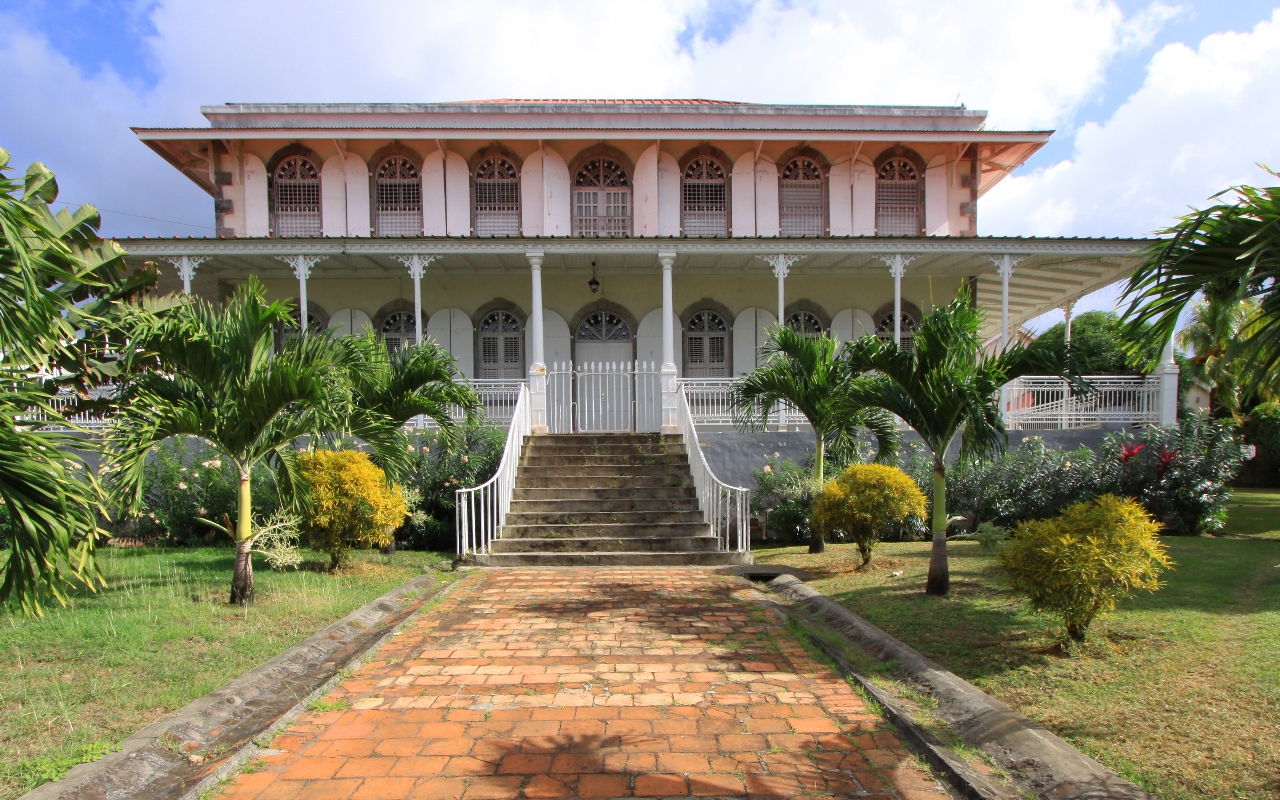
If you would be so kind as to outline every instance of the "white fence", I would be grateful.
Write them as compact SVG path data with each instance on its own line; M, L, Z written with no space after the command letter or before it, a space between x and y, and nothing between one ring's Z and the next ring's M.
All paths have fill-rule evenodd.
M1097 427L1105 423L1136 424L1158 424L1160 378L1151 376L1122 376L1101 375L1082 377L1091 390L1081 394L1073 394L1067 380L1049 376L1026 376L1010 382L1003 390L1006 425L1008 429L1063 429Z
M522 380L504 379L474 379L466 382L480 395L482 407L482 417L485 421L496 424L510 424L522 389L526 383ZM408 427L418 429L433 429L437 427L435 421L428 417L420 416L409 420ZM450 416L457 421L462 421L463 415L461 407L453 406L450 410Z
M547 406L548 426L550 433L595 432L658 432L661 427L661 389L659 368L655 362L591 362L575 365L570 362L554 362L547 370Z
M680 384L684 392L693 421L700 426L715 426L732 427L734 422L730 396L733 379L722 378L718 379L681 379ZM806 418L789 403L784 403L770 411L767 422L771 426L809 426Z
M56 420L43 408L32 408L18 417L18 421L31 422L46 422L42 429L50 431L67 432L77 430L100 432L110 427L112 420L94 413L84 412L69 414L79 399L73 392L60 392L49 400L49 407L68 424ZM110 397L116 390L115 385L105 385L92 390L91 395L95 398Z
M477 487L456 490L456 520L457 552L459 556L484 555L490 552L491 543L498 534L511 504L516 480L516 474L525 437L531 434L531 417L528 387L521 383L512 413L503 454L496 472L492 478Z
M746 553L750 551L750 521L749 490L728 485L718 479L711 470L698 440L695 423L684 387L680 388L677 403L677 427L685 444L699 504L705 519L718 539L721 551Z

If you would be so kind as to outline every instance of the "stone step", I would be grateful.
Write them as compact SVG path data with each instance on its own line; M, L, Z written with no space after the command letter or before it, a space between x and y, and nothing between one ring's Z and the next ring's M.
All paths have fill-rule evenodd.
M574 434L558 434L526 437L526 447L531 441L536 446L551 445L586 447L597 445L657 445L665 443L674 444L683 444L683 437L677 434L639 433L578 433Z
M579 474L551 476L545 475L529 475L522 471L517 471L516 482L516 492L525 489L612 489L633 488L638 490L647 489L675 489L694 486L692 476L688 474L680 475L583 475Z
M520 465L517 470L517 478L523 475L533 477L596 476L609 476L613 477L624 476L628 478L690 474L688 464L622 465L596 464L580 465L562 466Z
M501 539L558 539L591 538L614 539L639 538L684 537L709 535L710 526L699 520L692 522L642 524L536 525L522 525L504 524L499 534Z
M515 526L538 525L548 526L581 525L591 526L615 524L620 525L651 525L673 523L697 523L702 522L701 512L696 510L629 511L589 510L584 507L576 509L556 512L508 513L505 524Z
M686 486L676 487L665 486L655 487L644 487L628 484L616 487L578 488L566 486L533 488L520 486L517 478L517 487L514 491L513 502L573 502L577 501L592 502L606 502L616 500L624 500L674 502L692 501L696 507L696 491L691 482Z
M562 498L558 495L553 495L553 499L513 499L508 513L569 513L577 511L593 512L649 512L698 511L696 498L691 491L689 496L676 498L636 498L629 494L615 498ZM568 490L547 490L555 492L563 492Z
M719 543L715 537L707 536L670 537L588 538L560 539L499 539L492 542L491 548L493 553L597 553L620 552L716 552Z
M750 563L751 555L747 553L729 552L683 552L541 553L492 553L484 557L490 567L568 567L601 566L663 567L694 566L727 566Z
M569 467L588 466L596 467L605 466L619 467L621 472L632 467L655 466L687 466L687 457L683 455L610 454L600 455L585 453L569 455L544 455L527 452L521 456L520 467L530 467L541 466L546 467L565 466Z

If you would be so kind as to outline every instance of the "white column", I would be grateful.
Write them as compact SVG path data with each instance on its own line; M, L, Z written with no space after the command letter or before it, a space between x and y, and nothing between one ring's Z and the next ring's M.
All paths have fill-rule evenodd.
M671 252L662 252L658 254L661 266L662 282L662 363L660 369L661 409L661 429L663 433L675 433L678 429L678 384L675 357L673 293L673 279L672 268L677 253Z
M415 344L420 344L423 339L422 302L421 281L426 267L441 256L433 255L414 254L407 256L392 256L407 267L414 284L415 330Z
M778 310L777 323L780 327L786 324L785 309L785 279L789 274L790 266L799 261L803 256L798 255L777 254L758 256L773 268L773 272L778 282ZM779 406L779 431L786 431L787 424L785 406Z
M191 292L191 284L195 274L196 268L202 263L209 260L209 257L193 257L185 255L177 258L169 258L163 259L169 262L175 267L183 285L183 291L189 295Z
M998 257L991 257L991 261L997 268L997 273L1002 281L1002 302L1001 311L1002 317L1001 340L1001 352L1009 346L1009 304L1010 282L1013 273L1013 269L1022 259L1005 254Z
M534 434L545 434L549 433L547 410L547 380L545 358L543 299L541 279L541 270L544 254L540 251L531 251L526 253L531 269L531 312L528 329L531 351L528 377L531 405L531 426Z
M1164 348L1162 360L1155 372L1155 376L1159 383L1159 425L1171 425L1177 423L1179 368L1174 357L1174 345L1172 337Z
M878 257L889 267L890 273L894 280L894 344L900 346L901 342L901 280L905 273L905 267L916 257L899 254L888 255L882 255Z
M1065 323L1064 342L1069 349L1072 332L1072 314L1075 301L1068 301L1063 304L1064 317Z
M290 266L299 282L299 307L300 331L304 334L307 330L307 311L308 307L307 294L307 282L313 266L327 256L292 255L294 256L277 256L277 258Z

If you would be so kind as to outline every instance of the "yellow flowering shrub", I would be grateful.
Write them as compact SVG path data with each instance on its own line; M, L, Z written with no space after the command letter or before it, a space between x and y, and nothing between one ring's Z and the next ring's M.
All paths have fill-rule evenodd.
M1069 636L1076 641L1084 641L1090 623L1100 614L1114 610L1117 601L1137 590L1155 591L1160 588L1159 574L1173 564L1158 536L1160 525L1138 503L1105 493L1094 500L1074 503L1055 518L1021 523L998 556L1014 592L1025 597L1034 610L1062 615Z
M407 507L399 487L388 483L384 471L373 463L367 454L352 450L322 451L301 453L298 458L299 467L310 485L311 507L302 524L302 534L310 546L329 553L333 567L337 567L348 550L357 547L381 547L391 543L394 528L402 522L407 513Z
M857 545L865 567L871 560L873 548L887 527L901 522L911 515L924 516L926 512L926 499L913 479L900 469L888 465L871 464L852 466L824 485L815 498L809 523L827 537L837 531L844 531Z

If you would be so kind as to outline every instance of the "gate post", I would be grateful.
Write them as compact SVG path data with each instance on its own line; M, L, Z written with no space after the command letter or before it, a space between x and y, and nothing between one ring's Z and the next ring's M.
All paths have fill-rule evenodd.
M1158 407L1158 418L1160 426L1171 425L1177 423L1178 399L1179 368L1174 357L1174 348L1172 337L1166 344L1161 362L1155 371L1159 381Z
M662 362L660 370L661 404L661 432L673 434L678 432L677 417L678 410L677 393L678 389L677 368L675 363L674 320L672 282L672 268L676 253L659 253L659 258L662 268L662 300L663 304L662 325Z
M530 366L528 376L530 395L530 412L531 432L536 435L549 433L547 411L547 374L544 351L543 304L541 278L541 267L544 255L540 250L525 253L531 267L531 314L528 327L528 335L530 350Z

